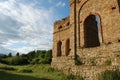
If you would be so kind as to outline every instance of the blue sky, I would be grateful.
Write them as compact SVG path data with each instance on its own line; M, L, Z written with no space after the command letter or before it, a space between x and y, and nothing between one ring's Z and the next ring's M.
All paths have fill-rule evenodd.
M30 51L40 49L38 50L43 50L43 49L47 50L52 48L52 41L53 25L55 21L63 18L69 16L69 5L68 0L0 0L0 47L2 47L2 50L0 50L0 53L4 53L3 48L6 50L12 50L16 52L25 53L29 52Z

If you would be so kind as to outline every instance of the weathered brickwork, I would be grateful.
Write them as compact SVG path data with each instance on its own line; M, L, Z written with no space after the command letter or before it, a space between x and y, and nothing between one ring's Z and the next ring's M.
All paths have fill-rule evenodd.
M103 71L108 70L113 70L116 68L120 69L120 0L76 0L76 8L74 0L69 0L70 6L70 16L59 21L55 22L54 26L53 39L53 56L51 66L54 68L61 70L66 73L71 73L78 76L82 76L86 79L84 80L97 80L97 78ZM75 55L76 56L78 57L77 60L81 61L81 65L75 65L76 59ZM76 28L75 29L75 24L76 24ZM76 23L75 22L76 19ZM76 38L75 36L76 34ZM76 49L75 48L76 45Z

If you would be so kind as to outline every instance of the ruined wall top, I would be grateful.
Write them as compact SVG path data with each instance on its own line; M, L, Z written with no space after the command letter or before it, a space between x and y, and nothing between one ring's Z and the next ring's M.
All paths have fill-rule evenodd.
M69 27L70 21L69 16L67 17L55 22L54 25L54 33L61 30L65 29Z
M75 0L69 0L70 5L71 4L74 3ZM80 2L82 0L76 0L76 2Z
M69 2L70 4L74 2L74 0L69 0Z

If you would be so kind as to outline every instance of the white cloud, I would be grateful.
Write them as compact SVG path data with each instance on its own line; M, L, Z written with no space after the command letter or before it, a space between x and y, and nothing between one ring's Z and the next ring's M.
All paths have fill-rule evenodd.
M65 7L66 5L64 2L60 1L59 1L56 6L58 6Z
M0 2L0 14L2 14L11 18L17 22L23 24L18 28L14 28L18 26L12 27L14 26L7 27L9 31L10 30L15 29L14 32L16 29L17 35L15 32L15 36L17 36L20 38L16 40L18 41L31 44L38 46L36 47L31 47L33 46L27 47L25 46L18 49L19 48L13 49L21 52L26 52L30 51L34 49L49 49L53 46L51 46L52 42L52 32L53 24L51 23L55 22L53 20L54 13L52 12L54 12L52 8L47 9L43 8L39 9L34 7L31 5L26 5L21 3L17 3L17 0L7 0L9 1ZM15 40L11 39L13 38L8 38L7 36L4 38L9 40L6 40L6 45L3 46L8 46L13 43L14 43ZM58 6L65 6L65 4L63 3L59 3ZM1 31L0 31L0 33L5 33ZM11 37L14 35L9 36ZM14 42L11 42L12 41Z
M28 51L36 50L38 48L34 47L27 47L29 46L25 47L14 49L13 50L18 52L22 54L25 53L23 54L28 53Z

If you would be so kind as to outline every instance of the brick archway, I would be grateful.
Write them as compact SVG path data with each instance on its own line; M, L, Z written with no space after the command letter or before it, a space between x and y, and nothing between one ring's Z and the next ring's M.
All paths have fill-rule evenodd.
M95 15L92 14L90 15L85 19L84 24L84 47L87 47L85 48L89 47L93 47L100 46L100 40L99 37L100 37L99 33L100 35L99 30L100 32L99 28L100 26L98 24L98 17Z

